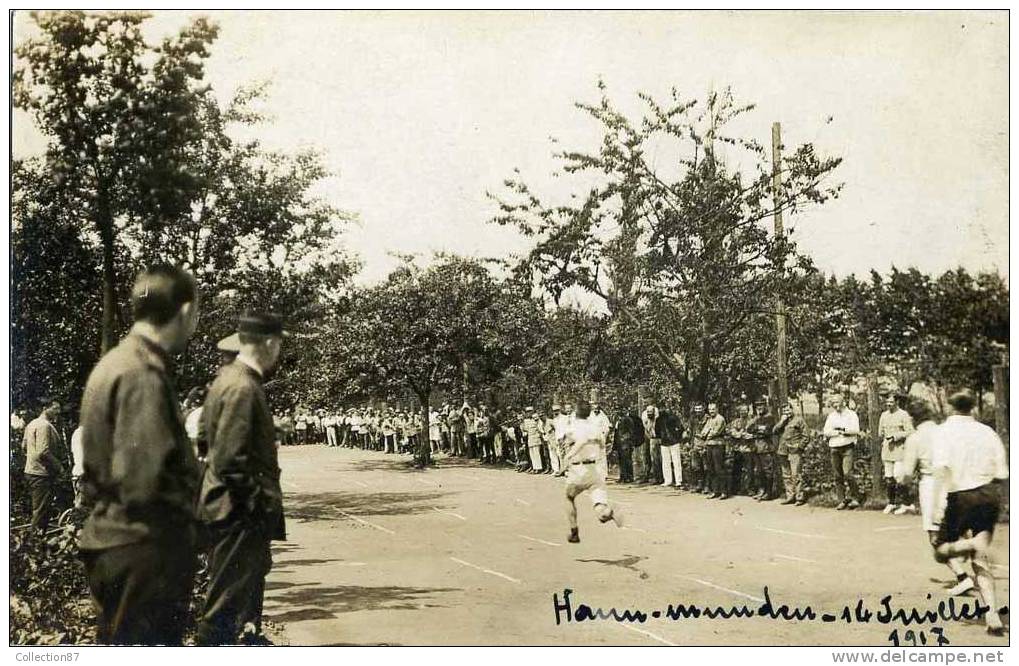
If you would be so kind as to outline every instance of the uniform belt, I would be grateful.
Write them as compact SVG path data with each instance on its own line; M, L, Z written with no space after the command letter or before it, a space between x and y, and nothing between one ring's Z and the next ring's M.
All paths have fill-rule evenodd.
M585 465L596 464L598 460L594 459L586 459L588 460L584 460L577 462L571 462L571 465Z

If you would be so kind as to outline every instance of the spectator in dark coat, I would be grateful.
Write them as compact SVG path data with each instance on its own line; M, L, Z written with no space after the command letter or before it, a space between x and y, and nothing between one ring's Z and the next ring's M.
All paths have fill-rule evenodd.
M83 463L82 490L85 503L94 507L80 534L79 545L97 614L97 642L106 644L180 645L183 637L196 564L196 528L194 510L199 480L198 462L185 430L170 367L171 354L183 349L198 323L198 298L194 278L182 270L160 265L140 273L130 296L135 322L129 334L102 358L89 376L82 402L81 415Z
M634 482L633 467L633 459L634 451L638 451L645 438L644 425L635 407L631 406L620 418L616 425L614 433L614 443L619 461L620 473L619 482L624 483L630 483Z
M199 504L199 516L209 529L213 543L209 561L210 583L197 637L199 645L261 644L266 642L261 632L261 618L266 576L271 568L270 541L285 539L282 497L273 418L266 401L262 383L278 362L283 332L280 318L265 314L247 314L239 320L240 352L236 360L222 369L210 388L204 411L209 450Z

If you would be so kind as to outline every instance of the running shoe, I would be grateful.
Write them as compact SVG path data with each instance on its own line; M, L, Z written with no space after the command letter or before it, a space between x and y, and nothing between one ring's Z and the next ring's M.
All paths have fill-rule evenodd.
M975 583L971 577L967 576L949 589L947 592L950 596L960 596L975 588Z

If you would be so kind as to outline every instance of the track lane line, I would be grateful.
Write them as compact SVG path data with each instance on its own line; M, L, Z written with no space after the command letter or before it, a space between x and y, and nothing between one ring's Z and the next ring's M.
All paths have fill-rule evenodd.
M457 518L463 521L468 520L464 516L450 511L440 509L437 507L433 507L434 510L442 514L446 514Z
M690 576L679 574L676 575L687 580L693 581L711 588L738 596L760 603L764 603L764 599L717 585L709 581Z
M560 547L564 544L547 541L540 539L528 536L521 534L516 535L523 539L547 545L556 547Z
M521 581L500 572L484 568L460 559L454 557L450 557L451 560L460 564L477 570L488 574L496 576L517 584L521 584Z
M824 535L818 535L784 530L759 526L752 526L753 528L758 530L798 537L819 539L830 540L835 538Z
M628 624L618 623L618 626L641 634L670 646L679 646L679 645L668 640L649 631L632 626Z
M385 532L395 536L396 532L387 528L375 524L343 511L337 509L337 512L344 516L364 525L371 527L377 530Z

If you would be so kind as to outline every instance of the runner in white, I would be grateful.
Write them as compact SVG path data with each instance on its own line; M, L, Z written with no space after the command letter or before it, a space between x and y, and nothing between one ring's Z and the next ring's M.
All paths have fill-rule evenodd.
M904 484L911 480L915 471L919 472L918 495L922 525L927 534L932 547L938 547L938 535L945 508L945 494L936 495L933 461L934 435L938 426L934 419L934 411L926 401L916 400L909 407L909 414L917 424L915 431L908 435L903 446L903 455L898 482ZM963 594L976 587L973 578L966 573L964 566L968 561L967 556L948 559L945 563L956 578L956 582L949 591L952 596Z
M996 602L995 585L988 554L1001 507L1001 492L999 488L1009 476L1007 457L1002 441L994 430L976 421L971 413L977 401L969 391L961 391L949 397L950 415L934 433L932 463L936 497L947 491L945 512L941 522L935 554L938 561L946 561L954 557L969 557L983 603L990 608L985 617L988 633L1002 635L1004 630Z
M580 542L577 521L576 497L586 491L590 491L592 503L598 519L603 523L614 520L618 527L622 527L623 521L618 508L610 505L607 492L603 461L605 450L604 436L600 424L589 420L591 409L588 403L582 401L578 403L575 417L565 430L562 441L565 452L563 458L566 468L566 494L567 514L570 530L568 540L571 544Z

